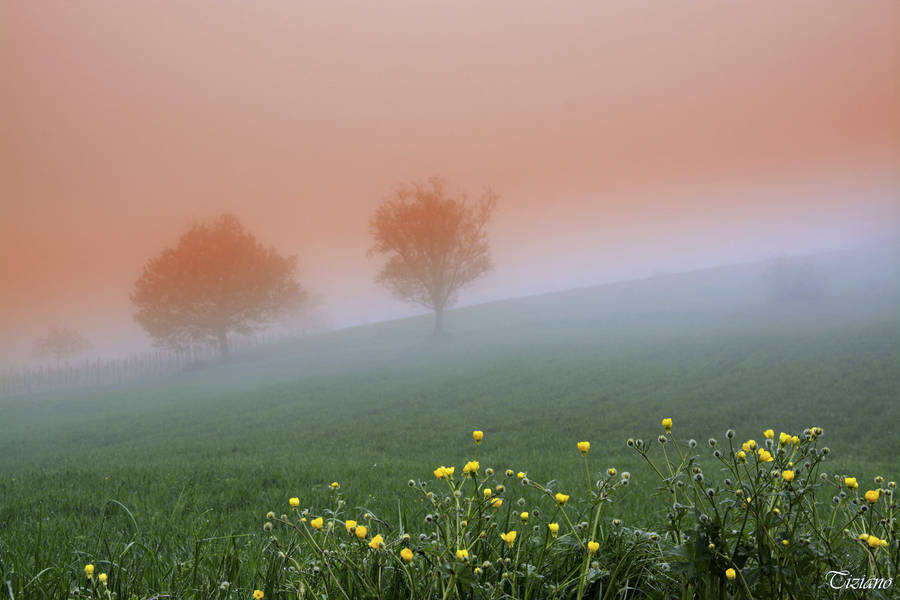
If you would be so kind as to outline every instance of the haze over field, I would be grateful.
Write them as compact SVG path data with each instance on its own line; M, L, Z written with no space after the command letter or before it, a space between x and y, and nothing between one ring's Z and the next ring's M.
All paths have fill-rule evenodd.
M502 196L490 232L496 269L461 298L464 304L708 266L851 247L897 236L900 187L900 4L887 0L870 2L732 3L650 4L581 2L559 8L530 3L192 3L128 5L110 2L64 4L6 3L0 8L0 333L2 358L20 357L50 325L69 325L87 334L99 352L145 348L150 342L133 321L128 295L144 261L172 243L189 224L232 211L264 242L299 257L300 282L320 296L335 325L348 325L417 313L373 283L379 260L366 257L369 218L375 206L397 183L438 173L473 196L489 184Z

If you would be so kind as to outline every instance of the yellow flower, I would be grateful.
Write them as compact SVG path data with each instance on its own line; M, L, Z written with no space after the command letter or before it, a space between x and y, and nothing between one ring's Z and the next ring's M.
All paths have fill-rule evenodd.
M888 545L888 541L884 539L881 539L880 542L880 546L884 548L886 548Z
M261 592L263 591L257 589L256 591L255 589L252 595L253 600L262 600L264 597L264 592Z
M502 506L503 500L504 499L498 498L497 498L492 501L491 505L494 509L498 509Z
M500 536L504 542L506 542L511 548L516 540L517 534L517 530L512 530L507 533L501 533Z
M367 535L367 526L357 526L354 532L356 536L359 540L364 540Z
M788 546L789 544L789 540L785 539L784 538L782 542L783 546Z
M751 439L746 442L742 443L742 448L745 452L749 452L755 450L757 446L756 441Z
M610 477L615 476L617 472L616 469L611 467L611 468L608 469L607 472Z
M782 471L782 478L787 482L791 482L793 481L795 476L795 472L791 470L784 470L786 471Z
M484 498L490 498L492 495L492 490L489 488L484 488L483 493Z
M874 535L870 535L867 539L867 543L870 548L878 548L881 544L881 540Z
M475 430L472 435L476 443L480 443L483 439L484 433L483 435L483 431L479 430Z
M333 481L330 485L330 487L334 490L338 489L340 486L340 485L337 481Z
M791 442L791 436L785 432L781 432L779 435L779 446L783 446Z
M468 461L463 468L463 472L470 475L474 477L478 470L480 466L478 461Z
M588 441L581 441L577 443L577 447L580 452L584 455L585 455L589 452L590 448L590 442Z
M670 432L672 428L673 424L673 422L671 418L664 418L661 422L662 427L668 432Z
M856 478L854 477L847 477L843 480L848 489L857 489L859 486Z
M434 474L437 479L443 479L452 477L455 467L450 467L440 466L434 470Z
M592 554L596 553L599 549L600 545L595 541L589 541L588 544L588 550L590 554Z
M773 462L774 459L769 451L764 449L760 448L758 452L759 460L762 462Z
M322 527L324 522L322 517L318 517L316 518L315 518L310 521L310 525L317 530L320 530Z
M743 462L746 460L746 456L745 452L742 450L736 453L736 456L739 462Z
M298 497L293 497L289 499L289 503L292 508L296 508L299 507L300 502Z
M469 556L468 550L464 549L458 549L456 552L457 559L465 561L468 560Z
M353 520L346 520L345 523L345 527L347 532L350 533L356 528L358 524L357 521Z
M791 443L795 445L799 445L800 443L800 438L797 436L792 436L791 441Z
M731 568L729 568L725 571L725 575L728 580L734 580L736 577L736 573L735 569Z
M878 501L880 494L880 490L868 490L865 494L865 498L870 504L874 504Z
M88 564L84 566L84 571L86 575L89 579L92 578L94 571L94 565L92 564Z
M520 514L520 518L523 523L527 522L529 518L529 513L527 512L521 512Z
M412 561L413 557L413 553L411 549L407 548L403 548L400 553L401 558L408 563Z
M98 579L100 583L105 585L107 582L107 574L105 573L101 573L98 575Z
M513 476L514 472L512 469L507 469L506 472L506 476L509 477Z
M375 535L369 543L370 548L377 550L380 549L383 544L383 537L379 534Z
M564 494L560 493L556 493L555 495L555 499L559 505L564 505L569 499L569 495Z
M773 439L774 437L774 431L771 429L767 429L762 433L764 433L764 437L767 439Z
M521 471L516 474L518 480L522 480L525 479L526 475L524 472Z
M554 536L558 534L559 528L559 524L555 522L553 522L548 524L548 528L550 532Z
M495 489L497 493L502 493L504 490L505 489L503 485L502 484L498 484Z
M865 533L861 533L860 535L859 533L858 539L861 541L865 541L867 540L869 536Z

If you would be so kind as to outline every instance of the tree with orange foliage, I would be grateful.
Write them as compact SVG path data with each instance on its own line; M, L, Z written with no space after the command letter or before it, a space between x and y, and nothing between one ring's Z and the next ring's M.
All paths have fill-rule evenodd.
M377 281L386 287L398 298L425 306L435 312L434 336L443 335L444 310L455 302L459 291L472 283L492 268L486 227L495 208L498 195L487 189L477 202L469 202L465 195L450 196L442 179L435 177L424 183L413 183L401 186L378 207L369 225L374 242L369 254L387 254L387 261L377 276Z
M175 347L196 343L216 344L224 357L229 353L228 335L233 332L247 334L298 308L307 296L295 279L296 256L282 256L273 248L264 247L233 215L224 215L211 223L196 224L182 235L174 248L168 248L147 262L130 296L137 309L135 319L158 344Z

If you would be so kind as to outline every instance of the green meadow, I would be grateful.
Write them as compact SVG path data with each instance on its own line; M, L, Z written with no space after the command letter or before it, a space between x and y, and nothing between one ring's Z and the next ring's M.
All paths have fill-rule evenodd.
M590 440L590 469L630 471L633 480L605 511L608 516L649 527L662 519L667 507L648 468L624 442L630 437L656 443L662 417L672 417L678 439L697 438L700 453L711 453L705 441L734 427L738 439L761 439L764 428L794 432L818 425L831 452L825 471L856 475L864 487L877 473L894 480L900 476L900 298L894 293L839 290L816 302L771 302L750 267L736 267L517 299L455 310L447 314L448 341L429 341L429 316L354 328L259 348L205 368L139 384L0 398L0 598L69 598L87 562L112 573L111 587L120 598L217 597L220 581L230 581L236 598L246 597L266 575L263 522L267 511L288 512L288 497L299 496L303 507L327 506L334 480L350 507L363 507L379 518L419 520L427 512L406 482L432 479L438 465L463 465L473 454L472 430L484 430L479 459L483 467L520 470L539 481L556 480L560 489L575 489L585 475L576 442ZM510 485L506 496L514 502L517 490Z

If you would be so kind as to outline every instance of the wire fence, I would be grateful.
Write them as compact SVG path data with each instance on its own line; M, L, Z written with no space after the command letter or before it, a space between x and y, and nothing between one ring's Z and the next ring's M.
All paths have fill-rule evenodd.
M0 395L27 394L69 388L96 387L150 379L201 368L211 361L221 358L218 348L206 345L199 345L175 350L162 349L143 353L136 353L120 359L93 359L62 361L23 367L11 367L0 373ZM247 336L229 340L231 355L239 354L256 347L284 340L291 336Z

